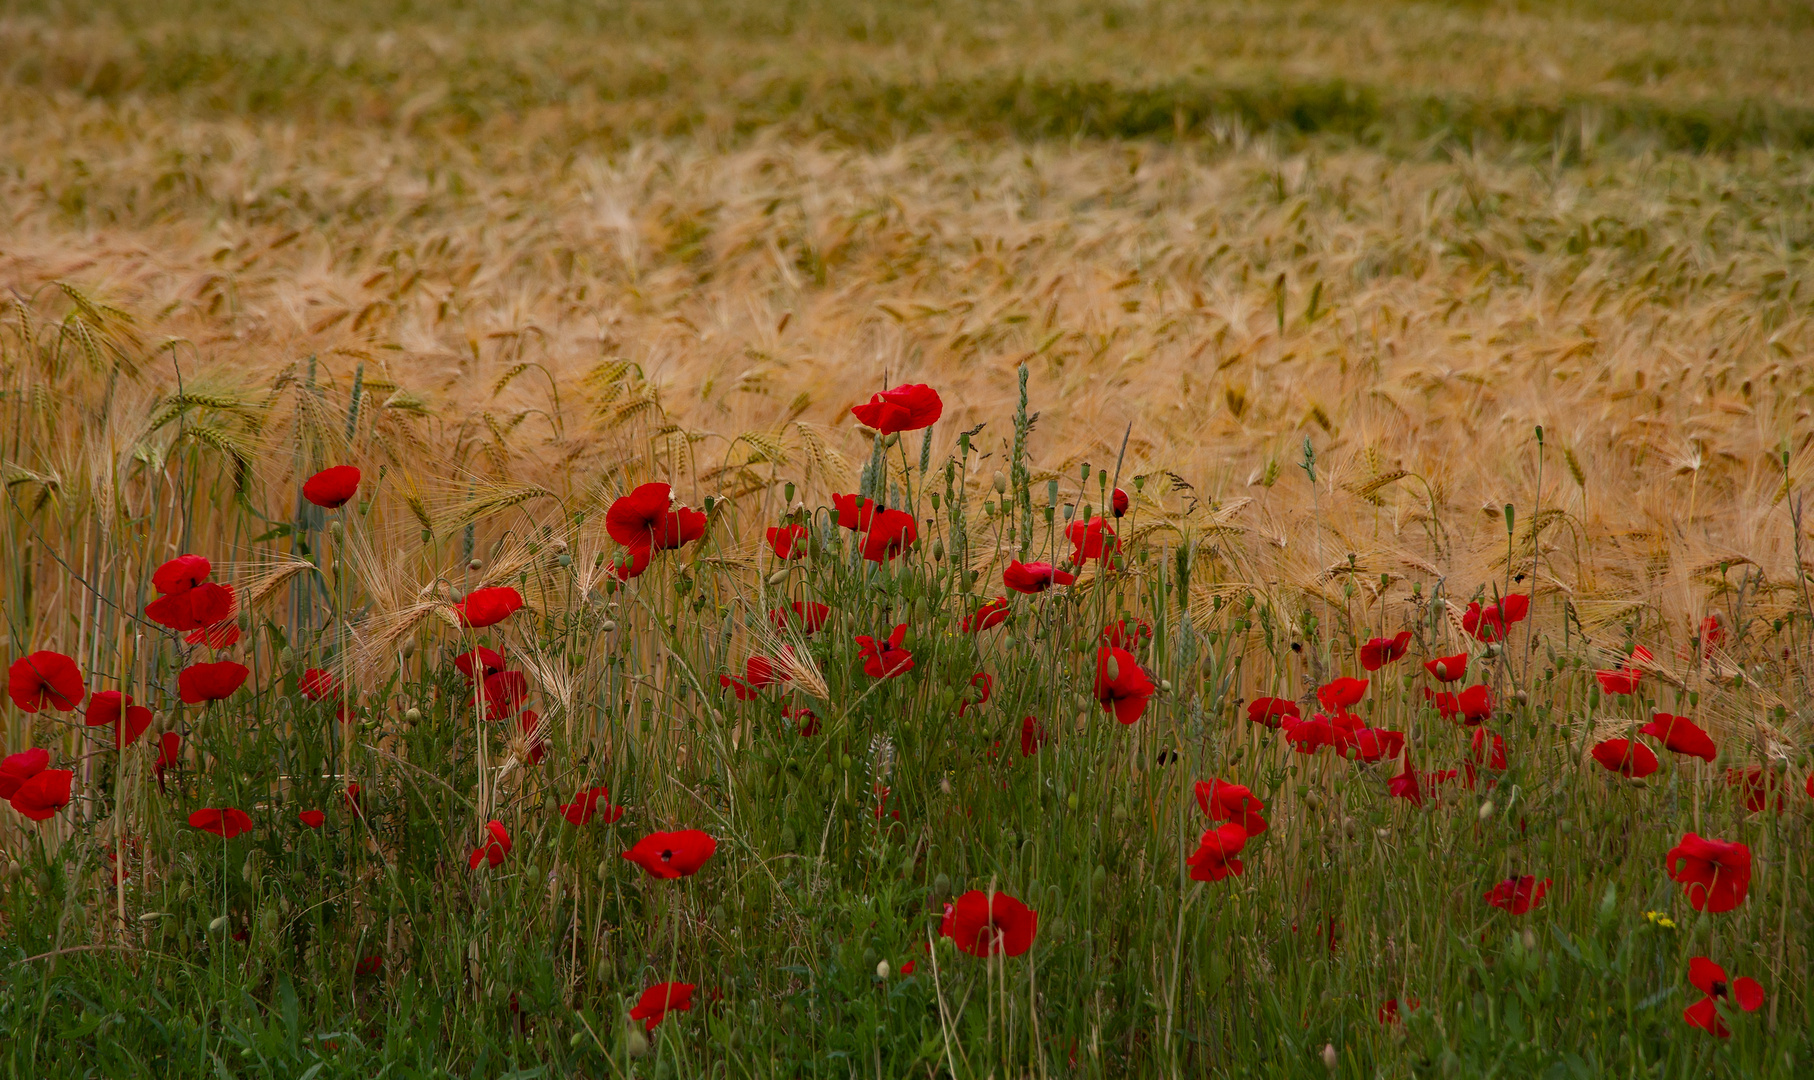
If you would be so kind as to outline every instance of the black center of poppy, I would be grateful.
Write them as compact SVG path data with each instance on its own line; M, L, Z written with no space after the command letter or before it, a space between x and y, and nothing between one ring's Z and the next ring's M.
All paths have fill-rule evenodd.
M1718 998L1726 996L1727 992L1727 984L1723 981L1716 981L1712 983L1711 996Z
M663 850L660 856L663 862L671 861L674 853L672 850Z

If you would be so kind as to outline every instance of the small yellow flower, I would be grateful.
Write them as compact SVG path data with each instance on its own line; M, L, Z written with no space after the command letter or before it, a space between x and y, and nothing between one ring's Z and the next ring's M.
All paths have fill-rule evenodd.
M1676 928L1676 924L1662 912L1656 911L1647 911L1645 915L1646 919L1660 928L1667 930L1672 930Z

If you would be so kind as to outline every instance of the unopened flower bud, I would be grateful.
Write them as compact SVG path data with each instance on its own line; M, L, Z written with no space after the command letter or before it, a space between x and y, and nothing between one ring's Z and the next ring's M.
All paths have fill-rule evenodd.
M472 558L468 564L468 570L476 572L482 568L482 561L477 558Z
M1326 1043L1321 1056L1326 1069L1333 1073L1337 1067L1338 1061L1337 1051L1332 1044Z
M879 980L887 980L891 973L891 967L886 959L879 961L876 967L876 975Z
M1481 804L1478 811L1479 820L1484 822L1490 819L1495 812L1495 806L1490 798Z
M1003 473L998 470L993 475L993 486L997 494L1005 494L1007 490L1007 479Z

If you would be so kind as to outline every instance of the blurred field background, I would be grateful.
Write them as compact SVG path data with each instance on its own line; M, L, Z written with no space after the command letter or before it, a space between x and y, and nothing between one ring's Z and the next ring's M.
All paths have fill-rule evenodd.
M669 478L686 501L728 497L745 531L778 518L790 480L811 506L851 487L870 448L847 411L885 383L933 383L947 402L938 450L978 423L975 491L1008 459L1019 369L1029 371L1034 489L1088 465L1146 477L1145 512L1204 539L1200 585L1255 591L1282 613L1313 603L1352 612L1361 637L1420 617L1407 583L1451 580L1450 594L1529 580L1552 640L1647 643L1699 717L1793 777L1791 833L1805 844L1810 537L1795 521L1813 474L1814 8L1791 2L1415 3L944 2L44 3L0 2L0 411L8 508L7 650L99 648L80 592L56 560L133 582L179 549L250 558L248 503L276 520L309 470L344 457L385 478L381 551L430 531L447 567L522 534L526 499L597 508L638 479ZM1805 888L1780 889L1780 927L1747 924L1743 946L1774 965L1772 1031L1793 1031L1807 1014ZM1745 1058L1645 1057L1635 1030L1602 1058L1642 1075L1795 1074L1795 1059L1760 1039ZM1487 1074L1501 1031L1450 1064L1453 1031L1379 1053L1387 1074ZM1087 1069L1158 1069L1164 1056L1133 1036ZM1201 1068L1266 1070L1265 1041ZM1727 627L1726 648L1694 660L1707 618ZM1253 663L1235 687L1251 697L1274 675ZM367 581L379 610L401 585L376 572ZM1601 892L1580 884L1574 910L1590 922ZM1315 976L1300 1011L1335 1009ZM1002 1074L1040 1073L1045 1057L1001 1061ZM1377 1002L1336 996L1369 1024ZM33 737L11 713L8 751ZM110 538L129 519L130 556Z

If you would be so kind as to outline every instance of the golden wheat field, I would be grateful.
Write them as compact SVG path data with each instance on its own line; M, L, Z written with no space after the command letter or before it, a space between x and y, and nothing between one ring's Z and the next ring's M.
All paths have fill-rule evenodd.
M915 1075L1790 1076L1807 1067L1810 761L1814 537L1801 505L1814 481L1814 15L1793 3L891 2L84 4L0 3L0 441L6 496L2 651L56 650L155 709L146 744L110 748L73 714L7 709L0 749L45 748L75 774L75 801L44 825L1 810L0 1003L11 1075ZM1301 698L1356 668L1356 643L1415 626L1417 654L1375 677L1366 715L1409 731L1409 752L1381 767L1300 758L1244 718L1254 698ZM1385 796L1390 771L1460 765L1468 743L1417 691L1415 661L1459 649L1480 663L1515 753L1505 781L1433 813ZM236 589L242 641L223 650L273 687L199 708L171 688L202 649L141 619L155 567L193 551ZM564 833L554 805L587 782L610 783L637 828L710 828L722 877L665 894L629 878L612 839ZM1064 523L1107 511L1111 487L1132 495L1124 561L1072 556L1077 584L1031 600L989 645L965 619L1016 559L1065 565ZM1200 823L1186 784L1220 773L1265 795L1274 830L1249 838L1246 892L1184 880ZM1041 903L1035 969L914 944L964 884ZM616 500L652 481L710 516L706 541L627 582L602 524ZM1661 867L1683 829L1744 837L1760 861L1751 905L1697 921ZM521 661L553 736L476 724L445 659L486 641ZM1694 715L1721 755L1616 787L1586 748L1631 731L1653 708ZM1151 620L1152 719L1121 731L1086 656L1108 617ZM1767 1022L1727 1008L1730 1041L1683 1024L1690 956L1713 952L1763 981ZM852 490L922 519L909 555L853 559L822 509ZM1484 923L1477 884L1527 872L1556 882L1535 934ZM936 426L882 438L851 410L898 384L930 384L944 401ZM910 624L922 681L864 679L850 638ZM726 696L748 655L798 649L791 699ZM486 637L446 606L477 586L521 587L529 609ZM774 593L832 604L838 642L767 628ZM363 471L359 500L330 520L297 494L312 473L346 463ZM1466 604L1528 594L1531 624L1496 644L1460 621ZM186 815L234 799L260 823L254 841L197 842ZM349 816L330 858L274 825L305 804ZM304 667L343 679L347 722L288 705ZM763 531L800 512L823 544L793 577ZM643 987L683 973L699 1009L624 1020ZM479 878L487 820L515 833L521 880ZM828 735L776 745L783 705L816 708ZM1590 671L1627 666L1646 680L1636 697L1603 696ZM183 781L167 787L158 733L181 732ZM972 734L956 705L979 705L973 667L999 698ZM1041 780L1002 764L1018 735Z

